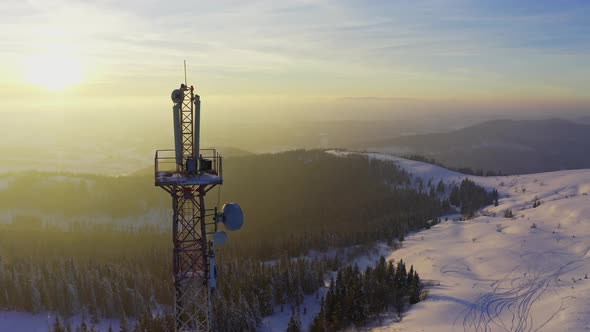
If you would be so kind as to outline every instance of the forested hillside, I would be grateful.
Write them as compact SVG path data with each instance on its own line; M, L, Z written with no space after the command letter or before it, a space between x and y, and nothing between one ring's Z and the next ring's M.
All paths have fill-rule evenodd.
M224 182L220 194L214 189L207 198L209 206L228 201L238 202L245 210L246 224L240 232L232 234L228 250L237 250L245 256L270 258L277 257L286 251L290 255L301 255L311 248L323 249L332 246L350 245L378 240L392 241L409 230L424 227L427 221L439 215L442 209L439 199L409 188L410 176L392 163L368 159L363 156L338 157L319 151L305 151L301 150L276 154L252 155L225 159L224 165ZM165 192L153 186L152 172L143 172L132 176L116 177L65 174L35 173L4 175L8 187L0 192L0 210L15 211L14 219L29 222L30 216L37 216L40 221L51 221L59 226L64 224L63 220L76 221L109 220L126 223L118 225L124 228L141 225L157 216L157 224L164 232L170 229L170 198Z
M270 257L285 250L290 255L302 255L310 248L323 249L330 247L372 242L376 240L392 241L409 230L425 227L427 222L441 214L441 204L438 198L417 191L410 187L410 175L392 163L369 159L364 156L337 157L320 151L295 151L276 155L261 155L228 160L224 165L226 182L222 190L222 200L240 202L246 214L247 224L242 231L231 235L231 242L227 250L235 249L259 257ZM261 241L248 241L249 238L257 238Z
M224 164L225 183L221 192L211 191L208 204L227 201L238 201L245 211L246 223L242 231L230 233L230 244L217 250L220 279L214 302L217 324L229 331L251 330L259 325L262 318L279 310L301 311L302 296L317 293L331 272L342 270L346 277L333 285L338 288L349 281L354 289L361 280L364 286L353 293L364 297L376 291L373 286L379 284L384 293L395 292L381 303L365 302L375 309L341 321L326 320L321 322L328 330L353 323L358 325L390 308L402 308L418 300L417 285L410 287L410 275L405 276L403 286L393 286L395 270L389 266L387 279L374 279L378 270L357 271L338 258L292 259L304 255L311 249L319 250L385 241L391 244L400 240L409 231L431 226L444 211L451 209L448 196L459 192L459 200L452 200L454 206L468 205L470 211L487 203L490 196L472 183L455 188L412 180L409 174L390 162L371 159L361 155L337 156L320 151L294 151L285 153L228 158ZM6 188L0 191L0 208L15 211L11 224L0 225L0 309L34 312L51 311L66 317L76 314L84 314L90 325L103 317L141 317L138 326L160 326L170 321L166 315L172 302L171 255L169 198L166 193L153 185L152 173L141 172L133 176L115 177L37 173L24 176L13 174L1 178ZM154 224L145 223L142 218L155 211L164 211L162 220ZM329 294L325 301L345 301L346 295ZM153 319L145 312L160 311L165 318ZM90 221L98 217L109 218L112 222L98 224ZM482 197L477 201L470 201L465 189ZM227 312L232 312L235 319L226 319Z
M76 314L85 315L89 327L103 317L127 318L140 317L149 312L160 312L166 316L172 303L172 283L169 236L149 228L127 232L118 231L101 227L79 229L75 228L67 232L50 228L22 229L13 225L0 227L0 287L0 309L33 312L49 311L58 313L64 319ZM311 294L324 285L324 275L329 271L336 271L342 266L338 259L309 259L290 260L285 257L274 264L264 264L261 260L244 259L221 254L218 259L219 283L214 299L216 324L227 331L253 330L259 323L262 317L272 314L275 305L284 305L289 310L300 305L304 294ZM230 320L227 312L233 312Z

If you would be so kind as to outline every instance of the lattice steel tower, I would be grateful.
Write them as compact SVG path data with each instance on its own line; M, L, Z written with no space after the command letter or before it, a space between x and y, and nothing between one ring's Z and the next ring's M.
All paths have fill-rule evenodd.
M173 214L172 220L174 296L175 328L177 332L194 331L214 331L212 324L212 292L216 286L216 270L213 246L222 244L228 239L224 231L218 231L218 223L222 222L227 230L237 230L243 225L243 215L240 207L234 203L225 204L220 213L217 206L207 208L205 204L205 196L213 188L223 183L222 170L222 157L213 149L199 149L200 121L200 96L194 92L193 86L189 86L185 83L172 92L175 150L157 150L155 156L155 184L171 194Z

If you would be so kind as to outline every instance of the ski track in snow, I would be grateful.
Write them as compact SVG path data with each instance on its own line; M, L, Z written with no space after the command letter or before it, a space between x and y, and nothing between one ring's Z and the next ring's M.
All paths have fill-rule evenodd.
M559 287L558 281L563 274L573 271L586 263L590 262L590 257L585 257L590 250L589 246L579 258L572 260L561 266L554 272L549 271L539 274L533 272L532 276L515 277L509 278L510 274L500 281L492 283L493 291L479 297L467 311L463 319L463 330L481 332L493 331L497 326L506 331L523 332L538 331L558 313L563 309L563 301L555 313L547 320L536 326L531 313L531 309L537 300L545 293L552 282ZM510 312L511 318L510 322L505 321L499 316L506 311Z

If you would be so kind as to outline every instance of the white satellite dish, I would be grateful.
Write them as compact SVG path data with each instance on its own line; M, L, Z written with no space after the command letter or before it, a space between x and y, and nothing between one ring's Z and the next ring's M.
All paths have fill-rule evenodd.
M231 231L235 231L240 229L243 226L244 220L243 212L240 206L236 203L226 203L222 208L222 220L226 228Z
M228 238L227 234L223 231L218 231L213 234L213 244L216 246L220 246L224 245L228 242Z
M184 91L183 91L180 89L176 89L172 91L171 98L174 103L181 103L184 99Z

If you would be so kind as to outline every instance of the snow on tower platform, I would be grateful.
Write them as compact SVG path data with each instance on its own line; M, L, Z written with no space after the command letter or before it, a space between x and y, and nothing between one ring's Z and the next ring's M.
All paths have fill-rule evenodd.
M157 150L154 158L155 168L155 184L158 186L177 186L200 185L214 185L223 183L222 172L222 157L213 149L203 149L199 150L200 154L199 160L201 164L198 172L188 172L186 165L176 165L175 150L170 149L168 150Z

